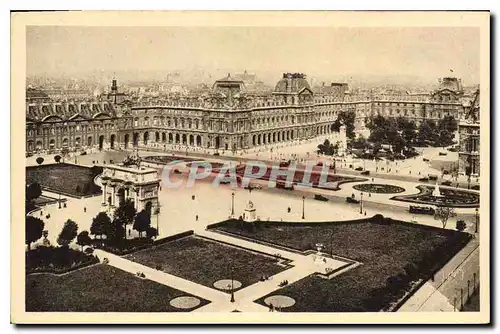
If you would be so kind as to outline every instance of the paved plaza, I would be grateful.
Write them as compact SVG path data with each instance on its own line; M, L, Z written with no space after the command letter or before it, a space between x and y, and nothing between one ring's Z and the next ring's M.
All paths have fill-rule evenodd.
M258 219L265 221L309 222L357 220L378 214L398 220L442 228L442 223L427 215L415 215L408 212L409 203L390 200L396 194L362 193L352 187L360 182L341 183L339 191L315 188L290 190L267 188L267 181L257 180L252 182L263 184L262 189L247 190L229 185L214 187L209 180L197 181L193 188L180 187L174 189L163 186L159 192L160 213L151 217L151 225L158 228L160 238L191 230L197 235L245 249L271 255L279 253L283 258L290 261L290 268L277 273L265 281L252 284L235 292L235 302L231 302L227 291L220 291L137 263L102 250L95 251L100 259L108 258L109 265L133 274L143 272L150 280L204 299L211 302L196 309L195 312L231 312L237 310L241 312L268 312L269 308L254 302L260 298L280 289L278 283L285 280L290 284L315 273L325 272L326 268L334 269L344 266L346 262L329 258L320 266L313 255L300 254L205 230L208 225L242 215L249 201L253 201ZM44 219L49 241L54 245L66 219L70 218L77 222L79 231L89 230L93 218L101 211L111 213L108 207L102 205L102 195L81 198L61 197L66 200L66 207L59 208L57 203L44 206L31 214ZM337 173L366 178L366 183L387 184L400 187L405 190L397 195L418 194L419 179L409 173L420 170L422 175L439 174L440 170L418 158L394 164L392 173L365 176L344 166L351 164L375 171L374 161L360 161L350 158L344 158L338 163ZM241 159L261 159L271 161L293 158L297 161L310 160L324 161L326 159L313 154L315 148L324 138L294 146L275 146L272 152L248 151L236 157L224 156L214 157L210 151L188 152L176 151L179 156L223 162L231 158L241 163ZM450 283L435 286L427 282L400 310L404 311L425 310L438 306L444 311L454 310L451 302L440 293L440 289L450 289ZM121 162L130 152L124 151L95 152L87 155L67 157L66 162L89 166ZM467 223L466 231L474 232L475 211L471 208L456 208L457 217L445 227L454 230L456 219L464 219ZM454 161L456 153L449 152L445 157L439 156L440 149L425 149L423 154L431 160L438 157L442 163ZM163 152L139 151L141 156L165 154L171 155L172 151L167 150ZM187 173L172 175L172 181L186 182ZM359 204L346 204L346 197L353 197L363 201ZM329 201L315 201L314 195L324 195ZM44 196L58 198L59 194L43 191ZM351 263L337 275L358 265L358 263ZM34 156L27 159L27 165L36 165ZM186 163L179 163L180 169L187 170ZM52 163L51 157L47 155L45 163ZM131 236L137 236L137 232L131 229ZM446 268L453 272L454 268Z

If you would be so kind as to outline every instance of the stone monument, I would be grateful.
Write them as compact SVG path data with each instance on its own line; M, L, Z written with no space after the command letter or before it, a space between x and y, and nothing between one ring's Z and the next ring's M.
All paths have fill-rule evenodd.
M252 201L249 201L245 209L245 211L243 215L243 220L247 222L255 222L256 220L256 210Z

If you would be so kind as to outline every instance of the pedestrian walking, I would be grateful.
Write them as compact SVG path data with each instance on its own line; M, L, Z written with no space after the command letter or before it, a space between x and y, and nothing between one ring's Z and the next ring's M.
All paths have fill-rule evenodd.
M86 207L83 208L84 213L86 213Z
M198 221L198 217L199 218L197 214L196 216L196 221Z

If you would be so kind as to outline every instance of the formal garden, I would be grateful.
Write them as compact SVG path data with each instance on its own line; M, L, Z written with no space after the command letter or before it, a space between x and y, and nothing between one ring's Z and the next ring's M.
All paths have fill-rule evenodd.
M151 162L159 164L167 164L175 161L179 161L188 162L193 161L193 158L180 157L176 156L162 155L158 155L154 156L147 156L143 157L143 161L147 162ZM198 160L202 160L200 159L195 159Z
M480 198L479 193L476 192L443 187L439 187L439 195L437 196L434 191L435 187L423 185L415 187L420 191L416 194L394 196L390 199L405 202L449 207L466 208L479 208Z
M325 181L331 183L331 187L326 188L332 190L340 190L339 186L344 183L352 182L356 182L367 181L368 179L349 176L339 175L335 174L333 169L331 166L330 171L332 172L328 174ZM310 174L309 181L313 187L318 188L322 187L320 182L321 178L321 171L314 171ZM295 185L302 183L304 179L304 170L297 170L294 172L293 183ZM244 178L246 167L245 163L241 165L237 166L236 171L237 175ZM272 167L268 165L265 173L259 179L268 181L271 177ZM282 175L278 175L276 181L278 183L285 183L287 177ZM259 166L253 166L251 172L252 174L256 174L259 170ZM281 166L280 169L285 170L288 168L285 166Z
M257 282L264 276L272 276L286 269L286 265L277 263L282 261L280 258L250 251L231 245L193 235L182 238L144 250L127 255L127 259L186 279L215 289L227 290L228 284L233 284L234 291Z
M399 193L403 192L406 190L403 188L398 186L386 184L364 183L361 184L353 185L353 189L363 192L372 193L388 194Z
M323 252L357 261L360 265L330 279L315 275L311 275L261 298L257 302L264 304L266 299L275 295L290 297L295 302L282 311L309 312L371 312L395 310L404 298L409 296L424 282L428 280L470 240L470 235L466 233L397 221L377 215L371 218L349 222L313 223L261 222L250 224L236 220L231 220L213 225L212 230L240 237L249 238L255 241L302 252L315 249L318 242L324 245Z
M26 275L26 312L186 312L207 304L209 302L200 298L150 280L138 278L137 276L105 264L98 264L63 275L43 274ZM182 303L183 299L191 303Z
M77 197L96 195L101 194L101 188L94 183L94 178L103 172L103 168L98 166L88 167L64 163L56 163L43 165L26 167L26 184L39 183L43 189L57 193L61 193L68 196Z

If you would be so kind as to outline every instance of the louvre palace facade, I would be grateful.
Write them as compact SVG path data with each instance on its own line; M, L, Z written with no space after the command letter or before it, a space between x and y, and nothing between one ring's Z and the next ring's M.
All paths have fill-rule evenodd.
M414 120L417 124L426 119L438 120L448 114L460 120L464 113L463 91L459 80L455 78L444 78L440 80L439 89L425 94L353 94L348 91L345 84L332 84L317 92L313 92L303 73L284 73L272 92L258 93L247 90L244 81L227 76L215 82L209 92L186 96L134 98L119 92L116 80L112 83L110 92L99 99L73 100L55 100L33 89L27 90L26 103L26 154L41 153L53 153L65 149L72 151L92 148L101 149L127 149L133 146L161 148L172 145L237 151L270 144L309 139L329 134L333 140L345 144L345 127L336 128L334 124L342 110L355 112L355 127L357 132L364 132L366 121L379 114L388 117L404 117Z

